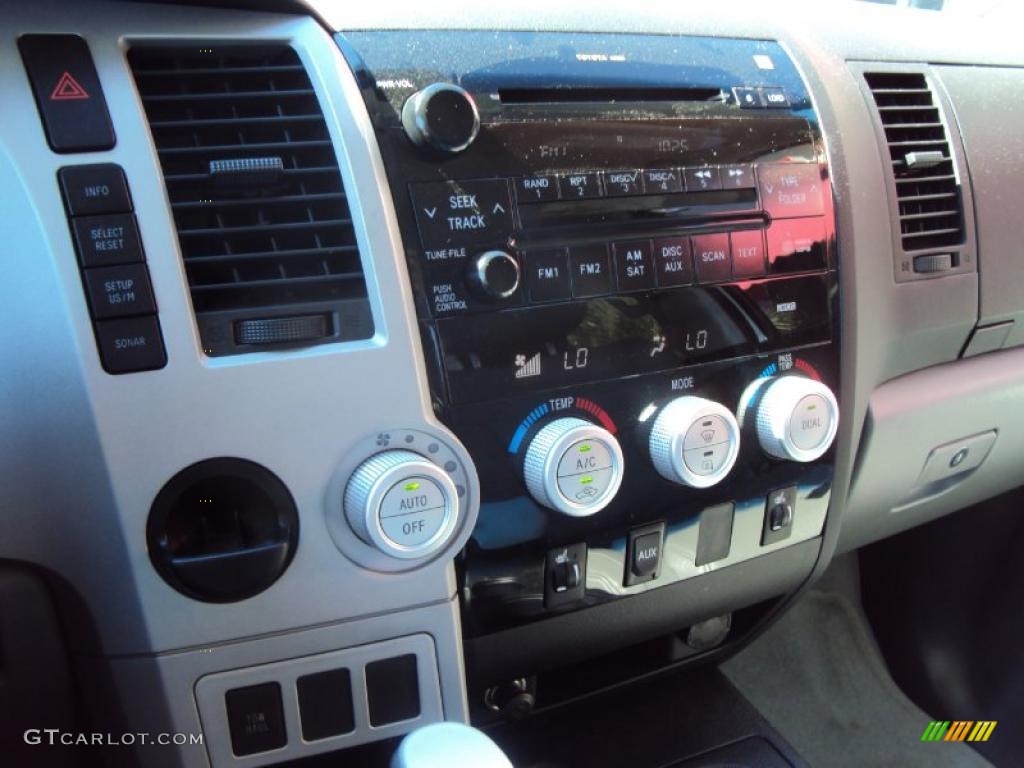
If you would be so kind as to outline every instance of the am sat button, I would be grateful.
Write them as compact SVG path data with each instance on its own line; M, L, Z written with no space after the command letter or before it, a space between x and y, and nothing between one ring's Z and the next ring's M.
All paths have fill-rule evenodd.
M619 242L613 244L613 250L618 281L619 290L623 292L651 289L655 286L655 271L650 240Z
M123 374L163 368L167 362L159 325L156 315L123 319L107 320L96 323L95 328L99 353L104 370L111 374Z

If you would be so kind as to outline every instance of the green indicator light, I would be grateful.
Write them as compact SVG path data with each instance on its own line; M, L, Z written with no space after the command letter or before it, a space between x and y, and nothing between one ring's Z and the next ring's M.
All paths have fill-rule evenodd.
M414 481L408 483L404 485L404 490L409 492L418 490L420 487L420 483Z
M578 447L579 452L584 453L589 452L591 449L591 445L587 444L583 444Z
M593 482L593 477L589 475L581 478L580 479L580 483L584 485L589 484Z
M810 411L811 411L815 410L817 406L815 404L811 404L807 406L807 410Z

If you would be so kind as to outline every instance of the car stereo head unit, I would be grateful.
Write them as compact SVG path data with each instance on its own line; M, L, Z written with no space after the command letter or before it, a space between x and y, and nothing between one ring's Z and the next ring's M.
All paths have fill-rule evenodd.
M349 34L363 59L354 62L382 149L398 214L439 416L465 442L476 462L482 485L482 512L459 571L467 635L479 637L660 587L821 536L831 481L831 446L838 418L838 260L829 170L819 122L807 89L789 56L776 42L655 36L450 32Z

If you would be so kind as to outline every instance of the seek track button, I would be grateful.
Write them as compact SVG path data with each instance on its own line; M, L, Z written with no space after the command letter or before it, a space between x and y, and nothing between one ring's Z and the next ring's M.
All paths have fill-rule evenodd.
M488 242L498 243L506 241L512 229L512 205L507 181L503 179L476 179L474 180L416 183L410 186L421 241L424 249L439 249L471 245L475 247Z

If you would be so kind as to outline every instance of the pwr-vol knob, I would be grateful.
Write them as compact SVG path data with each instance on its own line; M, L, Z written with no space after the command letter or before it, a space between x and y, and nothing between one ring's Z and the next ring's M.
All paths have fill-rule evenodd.
M418 453L401 450L390 450L373 456L358 467L350 478L344 493L344 510L351 528L363 541L396 558L415 559L426 557L445 547L457 526L460 505L456 486L444 470Z
M606 507L616 495L622 482L623 456L618 440L607 430L581 418L565 417L555 420L544 426L533 438L526 451L523 468L525 482L530 495L541 505L573 517L583 517L595 514Z
M743 395L741 402L741 413L745 413L744 420L752 422L762 449L770 456L800 462L810 462L822 456L833 443L838 429L839 413L837 400L828 386L816 380L798 375L788 375L754 382Z
M478 109L472 96L460 86L449 83L434 83L413 94L404 103L401 116L403 127L409 139L417 146L449 154L453 154L466 150L476 137L480 126Z
M662 408L653 422L649 439L650 458L658 473L669 481L697 488L706 488L715 485L728 475L735 463L739 452L740 430L736 419L730 410L718 402L694 396L685 396L673 400Z

